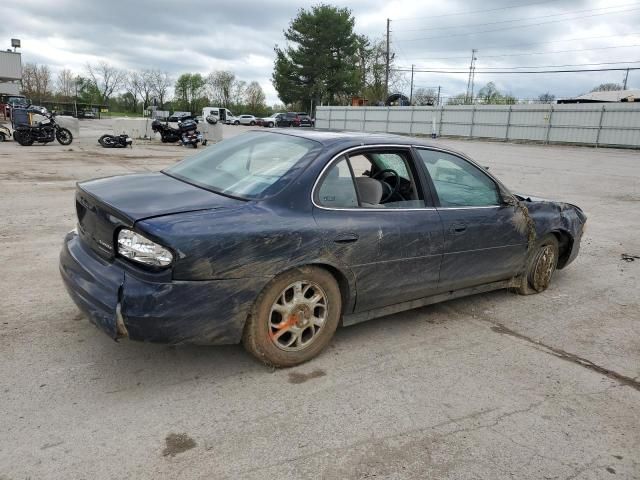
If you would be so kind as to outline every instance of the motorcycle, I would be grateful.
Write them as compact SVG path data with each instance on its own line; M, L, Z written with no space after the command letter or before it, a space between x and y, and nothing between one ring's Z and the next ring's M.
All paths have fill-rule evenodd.
M9 138L11 138L11 133L9 129L7 127L0 125L0 142L4 142L5 141Z
M115 135L107 134L103 135L99 138L98 142L102 147L107 148L125 148L128 146L132 146L132 139L128 135L124 133L120 135Z
M174 128L165 123L163 124L157 119L152 122L152 130L157 133L160 133L162 143L174 143L179 141L184 145L192 145L196 149L198 142L202 142L205 146L207 140L203 141L203 136L197 129L197 122L193 120L187 120L182 122L178 122L178 128Z
M35 125L18 125L14 130L14 138L21 146L29 146L36 142L45 144L56 140L62 145L66 146L71 144L73 140L73 135L68 129L60 126L55 122L55 113L51 113L41 112L45 119L39 122Z

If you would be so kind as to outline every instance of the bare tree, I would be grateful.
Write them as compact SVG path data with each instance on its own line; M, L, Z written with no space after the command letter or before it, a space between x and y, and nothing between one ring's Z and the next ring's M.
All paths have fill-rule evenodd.
M144 70L140 75L140 92L142 99L143 103L143 107L147 107L150 105L152 96L154 91L154 76L153 72L149 70Z
M160 108L162 108L167 95L172 84L172 82L167 72L162 72L158 70L154 70L150 72L152 88L153 92L158 98L160 104Z
M57 78L57 92L61 97L65 98L69 98L73 96L75 91L75 76L71 70L67 69L63 69L58 73Z
M28 97L33 98L36 93L36 87L37 65L33 63L25 63L22 70L22 91L24 95Z
M211 73L207 77L207 83L209 87L211 95L215 102L219 104L219 106L228 108L231 104L236 93L233 88L237 85L235 74L229 71L216 71Z
M132 104L134 112L135 111L141 90L141 76L138 72L132 71L128 73L124 83L124 87L126 91L126 97Z
M95 65L87 64L87 72L91 81L100 93L103 102L108 102L109 98L124 84L127 73L103 61Z
M549 104L554 103L556 96L548 92L545 93L540 95L539 94L537 101L540 103Z
M52 87L51 72L47 65L40 65L33 63L26 63L23 68L22 89L25 95L40 102L50 96Z
M413 95L413 104L419 106L431 106L435 104L437 99L437 94L435 90L431 88L428 89L424 88L417 88Z
M266 98L263 90L259 83L253 80L245 89L245 102L249 110L254 113L259 110L263 110L265 106L265 102Z
M245 97L245 93L247 88L247 82L239 80L235 80L232 84L231 96L230 100L232 105L237 106L242 105Z
M605 83L599 85L591 90L591 92L613 91L618 91L623 90L623 85L615 83Z

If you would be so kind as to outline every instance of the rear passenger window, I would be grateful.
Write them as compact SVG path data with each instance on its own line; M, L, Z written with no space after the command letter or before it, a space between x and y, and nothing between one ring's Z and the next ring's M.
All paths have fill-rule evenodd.
M347 160L343 157L340 161L336 162L329 170L323 179L319 189L317 201L322 206L332 208L358 208L358 200L350 169Z

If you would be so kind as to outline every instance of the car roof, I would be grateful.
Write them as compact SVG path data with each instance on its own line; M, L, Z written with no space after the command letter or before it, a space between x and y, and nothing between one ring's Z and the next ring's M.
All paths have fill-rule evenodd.
M336 131L319 129L309 130L301 130L277 129L263 132L266 134L284 134L316 141L326 146L342 145L347 146L386 144L411 145L420 145L432 147L444 148L436 143L413 137L383 133L352 131ZM447 148L447 150L454 151Z

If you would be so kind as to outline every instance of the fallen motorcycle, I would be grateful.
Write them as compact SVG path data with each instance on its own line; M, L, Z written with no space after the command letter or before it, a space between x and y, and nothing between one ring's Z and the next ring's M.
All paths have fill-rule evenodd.
M34 125L18 125L14 130L14 138L21 146L29 146L36 142L45 144L56 140L62 145L70 145L73 140L73 136L70 130L58 125L55 120L55 113L43 113L45 119Z
M125 148L128 146L132 146L132 139L128 135L124 133L120 135L115 135L107 134L103 135L98 139L98 143L105 148Z
M174 128L165 123L163 124L157 119L152 122L152 130L155 132L160 133L162 143L174 143L180 141L184 146L191 145L196 149L199 142L206 146L206 140L203 141L203 136L197 129L197 122L191 119L180 122L178 122L178 128Z

